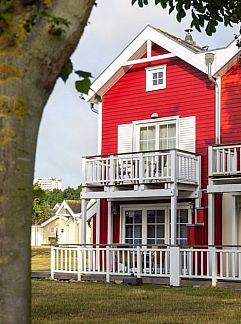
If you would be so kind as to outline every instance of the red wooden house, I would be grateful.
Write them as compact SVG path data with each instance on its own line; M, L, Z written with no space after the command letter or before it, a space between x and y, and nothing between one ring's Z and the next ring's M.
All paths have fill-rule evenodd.
M112 274L129 274L133 272L140 276L171 276L171 284L178 284L181 277L206 277L214 280L225 277L241 278L241 270L238 266L241 259L238 248L232 250L211 247L228 245L237 246L241 241L240 201L241 189L241 112L241 69L239 65L240 52L234 40L228 47L212 50L196 46L188 29L185 41L151 26L147 26L93 83L87 100L92 104L96 104L96 93L102 97L102 103L98 103L99 139L99 156L84 157L82 167L83 171L82 216L86 215L86 200L93 198L97 199L97 213L93 220L93 243L92 252L88 250L91 261L87 270L91 273L106 273L109 279ZM82 244L85 244L85 233L82 234Z

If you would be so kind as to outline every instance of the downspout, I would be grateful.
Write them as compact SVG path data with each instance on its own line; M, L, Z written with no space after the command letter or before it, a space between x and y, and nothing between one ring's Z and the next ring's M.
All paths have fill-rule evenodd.
M212 65L214 61L214 54L212 53L206 53L205 56L205 61L207 66L208 76L209 80L215 85L215 144L220 144L220 137L221 119L221 111L220 88L220 84L217 80L212 77L211 68Z
M97 114L99 113L98 110L99 109L94 108L94 103L90 103L90 107L91 111Z

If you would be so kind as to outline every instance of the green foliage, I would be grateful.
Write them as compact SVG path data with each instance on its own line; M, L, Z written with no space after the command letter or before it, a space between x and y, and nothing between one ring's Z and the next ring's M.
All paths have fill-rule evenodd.
M33 189L34 196L33 201L32 221L33 224L40 224L50 217L50 214L49 209L47 205L46 198L47 196L45 191L41 189L40 185L37 183L35 183Z
M216 28L220 22L227 26L231 26L235 23L237 24L241 22L241 0L228 0L224 1L220 0L208 0L204 1L200 0L176 0L175 2L172 0L154 0L155 5L159 5L163 8L169 8L169 13L173 12L176 8L176 17L179 22L186 16L186 12L190 10L192 18L191 27L195 27L199 31L206 25L205 32L210 36L216 32ZM137 4L142 8L149 4L149 0L132 0L132 5Z
M64 190L63 191L59 189L55 189L52 191L45 191L46 195L46 197L45 197L47 205L51 208L52 208L58 203L62 203L63 200L75 200L80 199L81 186L78 186L76 189L69 187Z
M90 90L91 82L90 78L93 78L90 72L80 71L75 71L75 73L82 79L75 82L75 86L76 90L82 94L88 94L89 90Z
M64 68L60 76L61 79L65 82L66 82L70 74L72 73L73 69L73 65L70 59L69 59Z

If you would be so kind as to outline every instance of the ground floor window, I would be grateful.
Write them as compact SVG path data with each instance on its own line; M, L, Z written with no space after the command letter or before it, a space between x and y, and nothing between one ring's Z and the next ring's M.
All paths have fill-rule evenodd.
M123 206L122 209L122 219L121 242L136 245L142 244L146 245L170 244L170 216L171 212L169 206L158 207L154 206L131 207ZM177 210L177 226L176 230L177 236L177 244L182 246L187 244L187 225L191 223L191 210L189 205L179 206Z

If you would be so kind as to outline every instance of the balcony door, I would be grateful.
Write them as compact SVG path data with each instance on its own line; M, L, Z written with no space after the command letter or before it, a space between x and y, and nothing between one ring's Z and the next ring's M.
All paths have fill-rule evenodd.
M136 150L141 151L166 150L176 148L177 144L177 131L176 122L171 122L165 123L149 124L143 125L139 125L139 133L137 137L138 143L137 142L138 149Z

